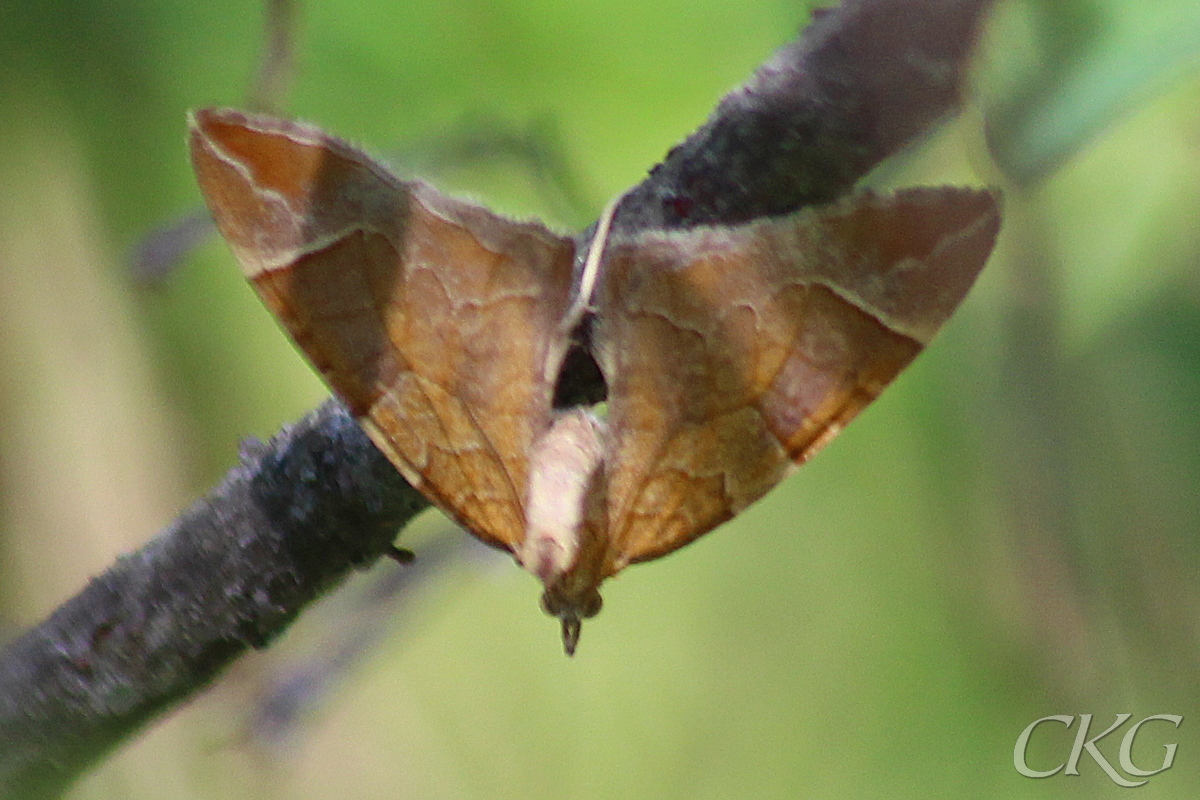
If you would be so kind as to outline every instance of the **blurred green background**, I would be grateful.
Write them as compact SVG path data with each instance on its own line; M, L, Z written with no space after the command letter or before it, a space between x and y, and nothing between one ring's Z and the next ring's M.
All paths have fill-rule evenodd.
M575 659L562 656L556 624L538 611L536 582L503 558L462 555L433 571L393 606L364 605L372 583L400 568L382 563L305 616L276 648L242 660L217 686L128 745L75 789L72 798L478 798L1111 797L1121 792L1085 754L1078 777L1022 778L1013 768L1013 744L1025 725L1048 714L1095 714L1095 735L1118 714L1183 714L1183 727L1146 726L1132 754L1144 768L1161 764L1164 743L1179 742L1175 765L1138 790L1138 797L1198 797L1200 785L1200 197L1200 5L1191 0L1015 0L1001 4L981 48L971 107L871 177L876 184L992 183L1006 190L1005 220L997 253L965 306L927 353L826 452L741 517L668 559L632 569L607 586L605 613L587 625ZM186 108L243 102L262 47L263 7L250 0L7 0L0 9L0 605L8 634L35 623L123 552L136 548L233 465L241 436L266 437L322 400L326 392L256 301L221 242L207 239L172 276L148 286L131 278L132 253L160 226L199 206L183 143ZM399 2L330 0L304 4L288 112L425 170L446 189L577 229L705 118L716 100L808 21L808 5L788 0L664 0ZM250 721L262 698L347 643L365 620L379 635L294 722L270 737ZM455 157L456 143L503 140L489 131L524 131L561 157L564 191L549 193L520 159ZM1039 727L1028 762L1045 770L1066 760L1075 731ZM419 552L448 526L429 512L402 538ZM1100 744L1113 764L1124 728Z

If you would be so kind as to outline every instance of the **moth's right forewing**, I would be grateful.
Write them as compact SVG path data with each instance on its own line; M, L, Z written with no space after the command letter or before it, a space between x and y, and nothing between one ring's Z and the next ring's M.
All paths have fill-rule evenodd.
M962 300L986 260L999 225L995 200L988 192L928 188L885 197L863 192L832 205L745 225L649 233L613 246L599 292L600 308L594 331L600 364L608 381L613 444L608 468L614 570L673 551L745 508L781 479L789 462L803 462L834 436L912 360Z
M957 188L919 188L886 195L864 192L793 218L796 224L765 223L754 247L763 251L763 263L793 265L777 275L779 308L789 308L778 329L791 339L788 354L759 405L776 435L797 463L809 459L880 393L929 342L962 301L988 259L999 228L998 201L992 192Z

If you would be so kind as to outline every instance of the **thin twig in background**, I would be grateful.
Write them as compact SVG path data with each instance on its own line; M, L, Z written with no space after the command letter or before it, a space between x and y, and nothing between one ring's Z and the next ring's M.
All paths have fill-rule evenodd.
M277 114L282 112L294 76L300 12L300 3L296 0L267 0L264 28L264 47L257 70L246 95L247 106L252 110Z
M247 90L245 102L248 108L263 112L282 113L294 77L300 12L298 0L266 0L262 51L257 69ZM131 273L136 282L151 285L162 283L173 274L196 247L217 231L206 209L198 208L175 219L162 223L140 241L132 256Z

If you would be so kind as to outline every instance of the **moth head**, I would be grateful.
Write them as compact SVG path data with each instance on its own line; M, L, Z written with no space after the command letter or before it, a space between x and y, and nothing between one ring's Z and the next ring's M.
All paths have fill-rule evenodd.
M549 615L557 618L561 621L564 649L568 655L573 655L580 635L582 620L596 615L602 607L602 599L596 585L592 584L573 589L569 585L570 581L559 581L547 587L541 598L542 609Z

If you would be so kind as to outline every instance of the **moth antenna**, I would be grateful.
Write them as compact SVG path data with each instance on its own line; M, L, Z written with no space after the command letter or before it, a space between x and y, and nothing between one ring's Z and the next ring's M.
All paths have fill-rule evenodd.
M625 194L620 194L608 202L599 219L597 228L591 242L582 270L578 294L564 318L563 327L568 332L574 329L586 310L594 290L600 264L616 209Z

